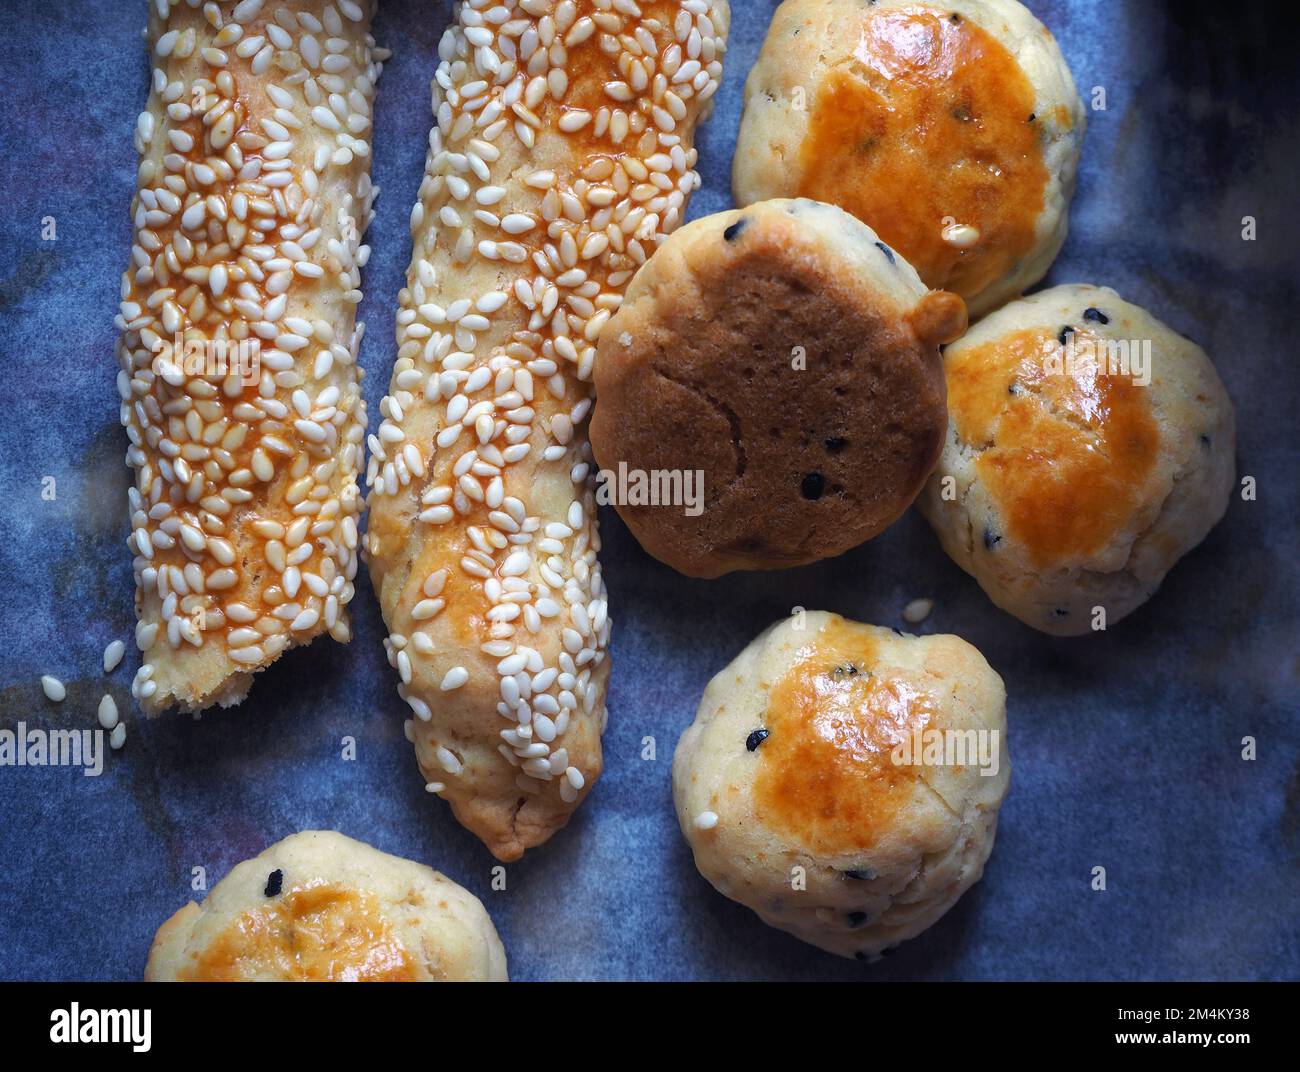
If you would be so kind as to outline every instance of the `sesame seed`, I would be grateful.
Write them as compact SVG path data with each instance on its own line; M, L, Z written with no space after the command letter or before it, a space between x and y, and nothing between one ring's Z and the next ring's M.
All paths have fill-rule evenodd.
M49 675L45 675L40 678L40 684L45 695L50 701L60 702L66 698L66 690L64 684L58 679Z
M118 708L111 694L105 694L98 705L97 718L99 725L106 730L111 730L118 724L119 718Z
M918 598L909 602L903 610L903 619L910 624L917 624L925 620L934 608L934 600L926 598Z
M501 220L501 228L507 233L513 235L523 234L533 229L536 225L531 216L519 213L510 213Z
M461 687L469 680L469 672L462 666L455 666L444 675L440 685L441 691L450 691Z
M114 750L119 750L124 746L126 735L126 727L125 723L119 722L110 731L109 739L110 747Z
M693 825L696 829L701 831L713 829L718 825L718 817L716 813L706 810L699 813L693 818Z
M958 249L964 250L972 248L980 241L981 235L979 229L969 224L953 223L942 228L941 236L944 242Z
M125 644L120 640L113 640L106 648L103 654L103 669L105 673L110 673L121 663L125 650Z

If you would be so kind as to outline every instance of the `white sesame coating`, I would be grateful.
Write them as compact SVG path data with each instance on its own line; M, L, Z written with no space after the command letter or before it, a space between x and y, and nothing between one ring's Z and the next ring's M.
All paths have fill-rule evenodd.
M50 675L44 675L39 679L45 696L53 702L62 702L66 696L66 689L62 681Z
M505 860L558 830L600 774L610 620L598 553L593 461L586 434L596 342L636 270L684 219L688 198L699 184L692 135L719 83L729 17L726 0L463 0L439 47L428 157L411 223L413 250L397 318L398 355L378 426L369 437L367 556L390 634L384 647L400 678L399 693L417 715L411 727L422 773L442 781L456 815Z
M361 244L375 193L369 178L371 110L384 53L367 34L373 4L342 0L247 0L233 5L181 0L151 0L147 36L153 75L148 102L135 127L139 164L131 264L121 280L117 386L135 484L128 495L139 623L135 637L144 659L131 691L149 714L174 705L190 710L242 700L256 670L323 632L346 643L358 550L359 476L366 422L356 357L364 326L354 320L368 248Z
M126 725L122 722L118 722L112 729L109 736L110 747L114 750L119 750L124 746L126 735Z

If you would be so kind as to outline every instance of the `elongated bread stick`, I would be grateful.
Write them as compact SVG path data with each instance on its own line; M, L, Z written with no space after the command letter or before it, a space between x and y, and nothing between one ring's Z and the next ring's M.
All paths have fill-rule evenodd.
M415 713L408 727L425 780L500 859L513 860L563 826L601 773L610 622L599 562L591 453L585 434L596 340L635 271L684 217L687 199L698 184L691 136L718 86L729 16L726 0L464 0L443 40L433 90L436 121L412 226L414 249L398 317L398 357L377 433L370 437L368 556L390 635L385 647L400 676L399 692Z
M237 3L152 0L147 37L153 70L151 93L136 127L139 167L131 267L123 274L117 383L135 483L129 495L142 664L131 689L147 712L234 704L245 698L255 672L324 632L346 643L358 543L358 471L366 428L356 357L363 327L354 320L368 248L360 243L375 195L369 178L371 107L384 53L367 33L374 4L342 0L247 0Z

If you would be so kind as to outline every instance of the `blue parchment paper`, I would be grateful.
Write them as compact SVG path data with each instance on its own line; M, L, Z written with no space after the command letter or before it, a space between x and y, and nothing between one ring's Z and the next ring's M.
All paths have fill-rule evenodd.
M0 767L0 978L139 978L155 928L190 897L194 867L214 883L234 864L300 828L336 828L386 851L431 863L484 899L503 937L515 979L759 980L1294 978L1300 973L1300 769L1297 745L1297 387L1293 327L1300 307L1294 221L1299 128L1293 61L1262 6L1050 0L1030 3L1059 39L1086 102L1103 86L1107 109L1091 111L1070 239L1047 281L1107 283L1207 347L1239 414L1239 473L1257 478L1257 501L1234 500L1223 523L1177 567L1149 605L1101 636L1062 641L1037 634L994 608L912 513L878 539L839 559L788 572L688 581L645 556L612 511L603 516L606 573L615 623L605 777L565 832L507 869L507 890L490 890L491 856L425 791L401 728L406 712L382 652L383 625L364 574L354 601L355 641L346 649L323 639L259 676L249 700L230 712L143 721L128 693L135 666L123 433L117 423L112 321L129 249L135 162L131 130L147 93L143 0L7 0L0 8L0 358L5 396L0 440L0 727L93 728L100 695L112 691L129 724L127 744L95 778L68 767ZM977 645L1007 682L1013 781L986 876L941 923L876 967L841 961L776 932L716 893L697 875L670 808L671 752L707 681L761 629L799 604L899 627L903 605L921 595L937 601L921 632L955 632ZM381 0L375 37L395 52L379 86L373 177L381 188L362 305L367 398L375 414L394 360L394 304L409 254L407 220L424 162L436 44L451 10L442 0ZM699 138L704 185L691 216L730 206L729 170L744 86L776 2L733 0L734 29L716 113ZM114 637L129 642L125 663L105 680L100 653ZM37 679L46 672L68 683L65 703L46 701ZM1089 888L1095 866L1107 868L1106 892ZM344 737L356 738L356 761L341 759ZM1242 240L1244 216L1256 219L1257 240ZM1243 737L1257 740L1257 759L1242 759ZM641 759L644 737L656 739L657 759ZM57 238L42 239L44 218L54 217Z

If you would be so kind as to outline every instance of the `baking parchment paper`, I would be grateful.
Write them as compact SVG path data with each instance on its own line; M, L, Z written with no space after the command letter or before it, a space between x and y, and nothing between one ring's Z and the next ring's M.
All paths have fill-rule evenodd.
M1297 574L1296 167L1300 137L1293 61L1264 5L1036 1L1030 5L1058 37L1087 105L1102 86L1107 109L1091 111L1069 241L1046 282L1106 283L1207 347L1238 408L1240 474L1256 477L1257 500L1234 499L1225 520L1181 563L1149 605L1098 637L1052 640L995 609L914 514L845 557L792 571L692 582L648 558L611 511L603 512L604 562L615 622L605 777L566 830L507 870L507 889L490 889L491 856L425 791L401 727L407 713L381 649L383 626L363 570L354 604L355 639L347 649L321 639L259 676L249 700L230 712L143 721L129 697L135 665L123 433L117 424L113 318L128 252L135 163L131 130L147 93L143 0L7 0L0 8L0 361L6 395L0 436L0 727L92 728L100 695L110 690L129 721L127 744L96 778L66 767L0 768L0 978L139 979L154 929L191 896L192 869L204 867L209 887L239 861L300 828L332 828L440 869L484 899L499 928L515 979L793 980L1287 978L1300 976L1300 766L1297 759ZM921 632L955 632L977 645L1007 682L1013 781L986 876L937 926L875 967L839 960L768 928L699 878L671 811L670 755L706 684L759 630L798 605L901 628L903 605L921 595L937 601ZM374 34L395 52L379 85L373 177L381 188L364 286L366 396L374 415L395 358L394 311L410 249L407 221L423 166L430 117L428 84L451 5L437 0L382 0ZM725 209L743 88L776 2L733 0L734 27L715 115L698 138L704 182L690 215ZM114 637L128 641L126 662L105 681L100 653ZM48 672L68 683L63 704L46 701L37 679ZM1090 888L1096 866L1106 868L1106 891ZM1256 219L1257 240L1242 240L1245 216ZM1257 740L1257 759L1242 759L1244 737ZM342 760L345 736L356 739L356 760ZM42 240L45 217L54 217L57 239Z

